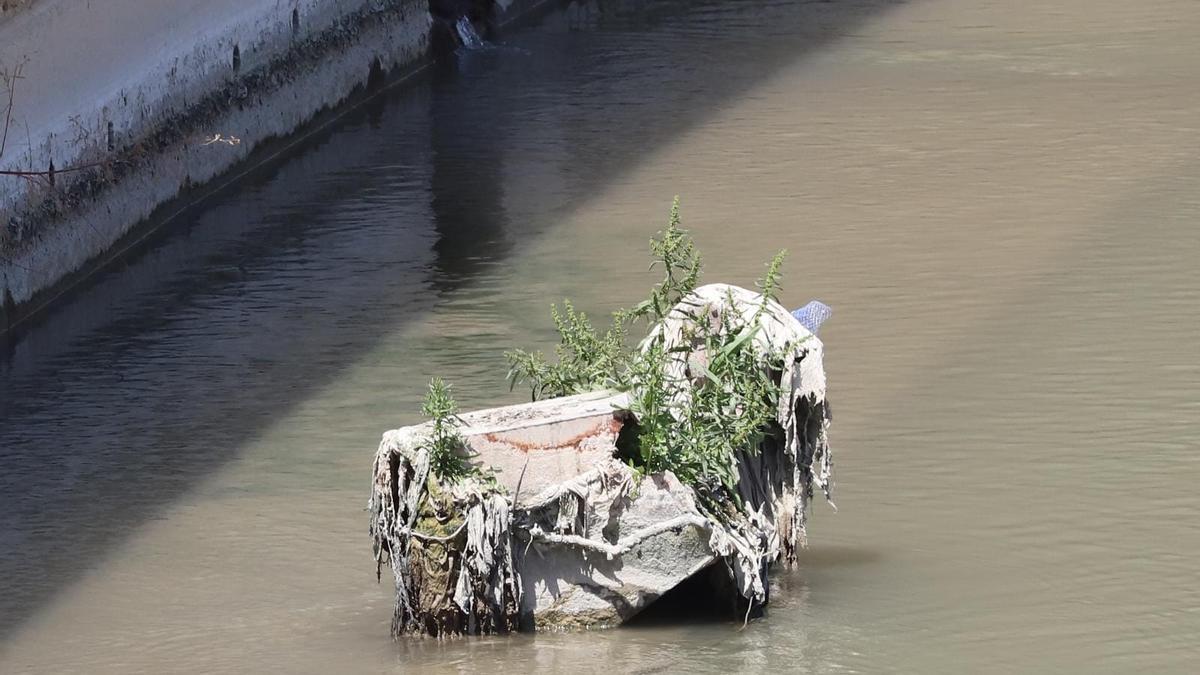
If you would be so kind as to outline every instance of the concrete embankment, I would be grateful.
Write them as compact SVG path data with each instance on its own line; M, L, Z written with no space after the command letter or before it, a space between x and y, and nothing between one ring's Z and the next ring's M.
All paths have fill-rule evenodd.
M457 13L483 22L505 19L537 3L423 0L212 0L208 2L115 0L83 4L70 0L37 0L0 17L0 123L6 131L0 156L0 184L0 334L57 296L64 286L101 265L160 206L246 162L264 142L296 132L321 111L334 106L390 74L413 69L428 61L434 26Z

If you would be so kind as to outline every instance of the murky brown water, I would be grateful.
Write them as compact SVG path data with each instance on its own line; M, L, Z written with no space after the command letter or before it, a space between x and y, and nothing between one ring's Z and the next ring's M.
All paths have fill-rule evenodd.
M629 2L563 11L503 38L511 48L473 57L351 113L337 127L199 211L12 346L1 368L0 672L80 672L741 671L806 672L1192 672L1200 660L1200 346L1200 4L1190 1L1066 0L1041 3L915 0L908 2ZM792 251L784 297L796 306L818 296L836 309L823 331L834 408L839 514L818 505L802 570L780 576L768 619L747 626L689 622L580 634L394 643L389 640L390 584L375 585L363 510L371 455L381 430L413 421L424 384L434 372L450 377L467 406L506 402L502 349L550 344L546 305L566 295L596 313L636 300L647 284L644 243L661 222L673 193L708 258L707 279L748 283L776 248Z

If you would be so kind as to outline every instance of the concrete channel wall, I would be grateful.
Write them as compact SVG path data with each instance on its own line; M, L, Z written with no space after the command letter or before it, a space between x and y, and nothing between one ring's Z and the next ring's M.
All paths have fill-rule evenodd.
M266 141L293 133L321 111L341 103L362 86L427 62L434 20L428 0L186 0L37 0L0 17L0 130L7 127L0 170L28 172L24 176L0 175L0 334L50 300L71 279L87 274L161 204L230 170ZM433 9L445 21L447 12L480 15L481 8L504 19L539 3L434 0Z

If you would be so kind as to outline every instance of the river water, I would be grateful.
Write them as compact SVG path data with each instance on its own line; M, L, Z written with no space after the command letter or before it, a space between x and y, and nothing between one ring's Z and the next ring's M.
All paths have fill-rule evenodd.
M28 331L0 356L0 672L453 672L471 670L762 672L1192 672L1200 658L1200 346L1200 40L1200 5L1190 0L1061 0L1039 3L943 0L849 2L630 0L566 6L499 37L501 48L461 55L371 100L195 208ZM783 298L794 307L819 297L836 310L822 331L833 406L838 513L817 503L800 570L778 574L769 617L746 626L688 618L583 634L392 643L390 580L376 584L364 510L371 457L382 430L413 422L430 375L447 376L466 408L519 400L504 385L503 349L552 345L547 305L566 296L594 314L637 301L648 286L646 245L676 194L707 261L706 279L749 284L776 249L790 249Z

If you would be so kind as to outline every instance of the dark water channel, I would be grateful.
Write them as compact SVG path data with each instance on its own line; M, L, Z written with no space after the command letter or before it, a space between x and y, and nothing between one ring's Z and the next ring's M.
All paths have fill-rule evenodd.
M984 1L619 1L568 5L497 37L499 48L451 57L412 81L389 89L170 224L148 245L55 310L0 354L0 672L331 672L488 669L745 671L1180 670L1200 659L1197 499L1200 402L1200 236L1200 89L1200 8L1188 1L1061 0L1018 12ZM826 337L842 513L818 508L802 570L780 576L769 618L746 627L684 620L601 633L394 644L387 638L391 588L375 583L363 509L371 454L382 430L414 421L428 377L445 374L469 408L507 402L503 349L551 344L547 305L567 295L594 313L636 301L647 285L645 249L676 193L709 263L707 279L748 283L777 248L792 250L784 297L797 306L816 296L836 307Z

